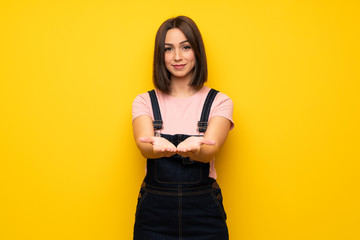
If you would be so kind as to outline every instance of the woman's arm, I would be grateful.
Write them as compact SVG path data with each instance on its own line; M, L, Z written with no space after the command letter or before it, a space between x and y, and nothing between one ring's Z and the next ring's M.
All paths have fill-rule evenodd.
M227 137L230 130L231 124L230 120L226 118L219 116L213 116L210 120L206 131L204 137L191 137L187 139L183 142L178 145L177 152L180 155L184 157L189 157L194 160L202 162L210 162L214 157L224 143ZM207 141L211 139L213 141Z
M164 138L160 137L154 137L153 121L150 116L146 115L142 115L137 117L133 120L133 133L135 140L137 146L142 154L146 158L155 158L168 157L174 155L176 152L176 147L170 142Z

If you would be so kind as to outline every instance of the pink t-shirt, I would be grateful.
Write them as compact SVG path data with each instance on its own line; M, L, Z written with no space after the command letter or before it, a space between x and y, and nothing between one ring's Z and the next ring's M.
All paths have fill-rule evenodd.
M158 99L161 114L163 122L163 128L159 132L163 134L169 134L204 135L198 131L197 123L200 119L204 103L210 88L204 85L199 91L192 96L185 98L176 98L166 94L156 89L155 91ZM216 96L210 110L209 120L215 116L220 116L230 120L231 124L231 130L234 126L232 117L233 111L233 102L228 96L220 92ZM149 94L147 92L138 95L133 102L132 109L132 117L133 121L137 117L143 115L149 115L154 121L151 102ZM210 163L210 170L209 176L215 179L217 178L215 167L215 159L212 159Z

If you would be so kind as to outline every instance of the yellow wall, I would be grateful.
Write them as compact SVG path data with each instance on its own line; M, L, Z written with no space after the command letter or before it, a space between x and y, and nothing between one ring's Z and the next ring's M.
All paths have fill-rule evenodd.
M131 126L131 104L136 95L151 89L152 54L156 30L165 19L181 14L191 16L198 25L203 35L208 55L209 73L208 85L228 94L235 103L234 118L235 126L217 159L218 180L222 188L231 239L254 240L279 240L360 239L359 180L359 64L359 25L359 1L299 0L255 1L198 1L194 0L172 1L101 1L18 1L3 0L0 4L0 110L0 188L0 239L73 240L100 240L131 239L137 195L144 173L145 161L138 152L133 140Z

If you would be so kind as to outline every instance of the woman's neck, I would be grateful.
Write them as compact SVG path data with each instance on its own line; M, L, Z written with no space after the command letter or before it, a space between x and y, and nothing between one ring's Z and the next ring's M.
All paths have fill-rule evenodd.
M190 87L189 83L191 79L185 78L172 78L171 81L171 91L169 95L176 98L186 98L191 96L195 94L199 89L191 86Z

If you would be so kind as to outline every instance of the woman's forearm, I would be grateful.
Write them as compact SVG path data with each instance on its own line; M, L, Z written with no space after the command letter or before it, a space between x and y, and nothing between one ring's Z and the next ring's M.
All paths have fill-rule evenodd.
M204 138L207 139L215 141L216 145L202 145L198 154L193 156L192 155L192 159L197 161L204 162L210 162L220 150L226 139L228 135L230 128L230 122L228 119L221 117L214 117L210 119L207 130L205 133Z
M198 155L194 155L190 158L193 160L206 163L211 161L215 156L219 149L217 145L212 146L206 145L202 145L200 148L199 154Z
M147 143L143 143L138 140L136 140L136 144L141 153L143 157L148 158L159 158L160 156L160 154L158 152L157 154L153 152L153 146L151 144Z

